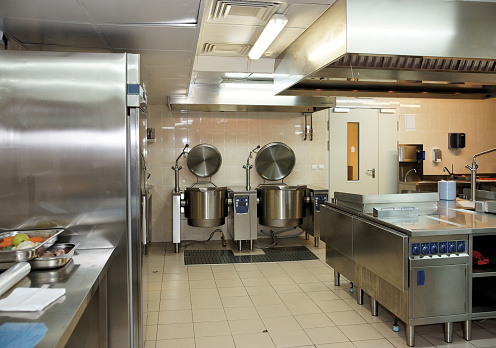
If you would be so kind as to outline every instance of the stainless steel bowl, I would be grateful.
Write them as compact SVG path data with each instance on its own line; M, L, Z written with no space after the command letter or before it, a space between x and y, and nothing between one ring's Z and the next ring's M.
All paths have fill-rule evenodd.
M223 225L225 222L225 218L227 215L227 187L193 187L185 189L185 199L186 203L185 208L185 216L187 217L189 226L204 227L211 227Z
M288 176L292 171L296 162L295 155L292 149L287 145L281 142L273 142L265 145L259 150L255 159L255 166L258 174L263 178L270 181L274 181L281 180Z
M305 213L304 194L305 196L306 185L288 186L283 184L275 185L260 185L257 189L257 195L259 199L258 211L259 223L266 226L273 227L293 227L302 224Z
M212 145L206 144L199 144L194 147L188 152L187 159L187 165L189 169L195 176L200 177L210 177L214 175L219 170L222 163L221 155L217 148Z

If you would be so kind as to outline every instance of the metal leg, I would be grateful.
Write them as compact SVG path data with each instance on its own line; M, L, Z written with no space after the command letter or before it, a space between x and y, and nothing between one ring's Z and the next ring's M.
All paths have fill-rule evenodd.
M472 338L472 333L471 320L469 320L462 322L462 324L463 338L468 341L470 341Z
M453 322L448 322L444 323L444 338L445 342L450 343L454 342L453 341Z
M372 316L378 316L378 303L375 299L371 297L371 312Z
M407 346L411 347L415 346L415 327L411 325L407 325L406 330L406 340Z
M253 240L250 240L250 250L253 250Z
M315 247L319 247L319 243L320 239L319 237L315 237L314 239L315 243Z
M334 285L336 286L340 286L340 273L334 270Z
M364 292L362 288L359 288L357 295L357 304L362 305L363 305Z
M175 253L179 253L179 249L180 243L174 243L175 245Z
M309 233L307 232L305 232L305 239L308 240L309 240Z
M242 242L240 239L238 242L238 247L239 251L242 251Z

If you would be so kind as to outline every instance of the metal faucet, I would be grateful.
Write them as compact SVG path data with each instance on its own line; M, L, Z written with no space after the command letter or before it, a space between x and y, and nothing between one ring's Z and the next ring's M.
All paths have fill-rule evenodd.
M186 156L186 151L185 151L189 146L189 144L186 144L184 148L182 150L180 154L177 158L175 162L175 166L172 166L171 169L173 169L175 172L175 187L174 192L178 193L179 191L180 193L179 180L179 172L182 168L182 166L179 166L178 163L179 159L184 155L185 158Z
M410 170L406 173L406 174L404 178L404 182L407 182L407 177L409 173L413 171L413 172L417 173L416 169L415 168Z
M471 198L470 200L475 202L476 198L476 174L478 166L476 162L475 158L482 155L496 151L496 147L492 149L488 150L478 153L473 156L472 165L472 166L468 165L464 166L471 171Z
M452 168L451 173L447 167L445 167L443 168L443 172L448 172L450 180L454 179L454 174L453 165L452 163Z
M249 156L248 156L246 165L243 165L243 167L246 171L246 190L249 191L251 190L250 175L250 171L253 167L254 166L250 164L250 158L252 158L254 152L255 154L257 150L260 149L260 145L258 145L258 146L251 151L250 150Z

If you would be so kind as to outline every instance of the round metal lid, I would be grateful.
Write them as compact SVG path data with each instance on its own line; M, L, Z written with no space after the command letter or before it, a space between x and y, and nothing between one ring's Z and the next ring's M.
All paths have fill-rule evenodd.
M187 158L187 165L189 169L195 176L200 177L210 177L214 175L220 168L222 161L221 155L217 148L212 145L208 144L199 144L192 148L189 152Z
M283 179L291 173L295 165L296 160L293 150L287 145L281 142L273 142L267 144L261 148L257 154L255 161L255 166L257 171L260 176L267 180L274 181Z

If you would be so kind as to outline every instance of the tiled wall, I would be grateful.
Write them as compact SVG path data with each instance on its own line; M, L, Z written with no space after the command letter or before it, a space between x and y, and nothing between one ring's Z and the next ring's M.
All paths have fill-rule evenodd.
M172 241L172 217L171 194L174 188L174 172L171 168L186 142L192 147L201 143L213 144L221 153L223 162L219 172L212 177L212 181L219 186L245 186L245 171L242 167L246 162L249 152L258 145L263 146L268 143L277 141L284 142L292 148L296 157L296 165L294 171L284 180L289 184L304 184L326 187L327 159L326 143L327 133L325 115L314 115L313 124L313 141L303 141L304 118L301 113L253 112L194 112L184 113L168 111L167 106L151 105L149 109L148 126L156 129L156 142L148 144L147 165L151 174L149 183L153 185L152 242ZM193 228L182 223L182 233L185 239L206 239L212 229ZM197 179L188 170L185 159L180 159L179 164L184 167L180 172L180 185L182 189L194 183ZM254 188L263 180L253 167L251 171L251 183ZM324 169L318 169L319 165L324 165ZM252 158L250 164L255 164ZM318 168L312 170L312 165Z
M399 143L405 143L422 144L426 153L426 160L424 164L424 175L443 175L443 166L449 167L450 171L453 163L455 173L469 175L470 171L464 166L471 163L473 155L482 151L496 147L496 101L492 100L486 101L460 100L401 99L400 106L400 120ZM481 156L477 159L478 173L496 173L496 153ZM448 133L466 133L466 147L458 150L448 149ZM416 131L405 131L405 114L416 114ZM440 148L442 152L442 162L436 163L432 161L432 147Z

